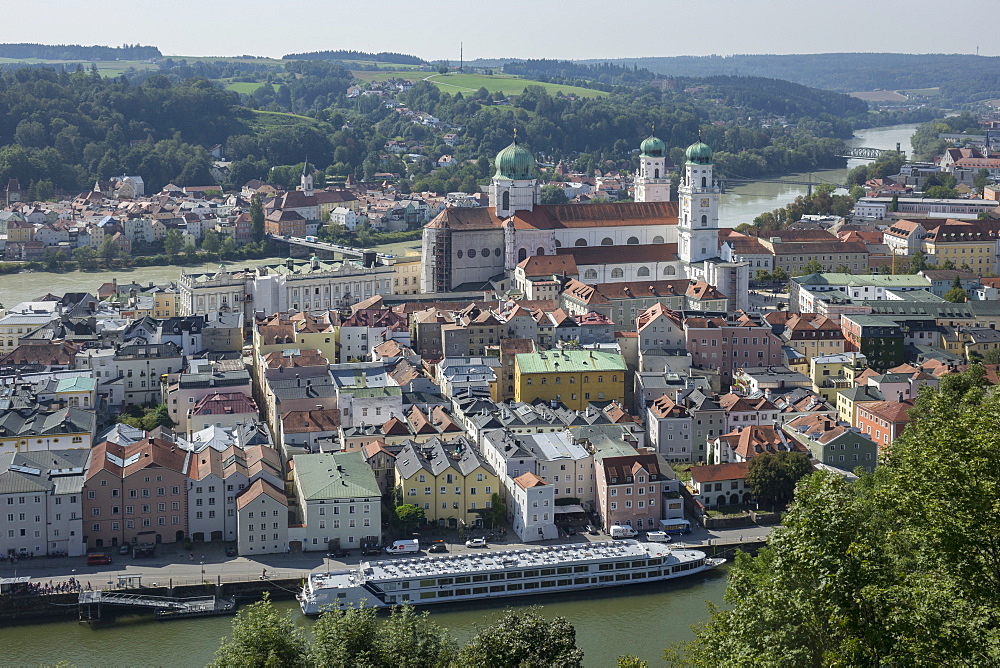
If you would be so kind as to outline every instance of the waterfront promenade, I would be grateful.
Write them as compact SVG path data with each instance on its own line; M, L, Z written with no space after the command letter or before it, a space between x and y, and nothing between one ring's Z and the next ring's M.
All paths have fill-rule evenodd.
M38 558L11 563L7 561L0 562L0 578L22 577L27 576L43 584L66 583L72 578L84 588L101 589L118 588L121 578L128 578L129 586L166 587L204 583L221 584L262 579L286 580L305 579L309 573L352 566L366 559L394 559L390 556L364 557L355 549L348 558L339 560L327 559L322 552L291 553L253 557L227 557L222 543L196 545L192 552L182 550L180 545L159 545L156 556L149 558L117 555L117 547L106 551L112 555L113 563L105 566L86 566L86 557ZM765 540L773 527L749 527L742 529L708 531L698 528L688 535L674 537L674 541L693 548L713 546L737 547L742 544L758 544ZM507 542L490 544L488 551L537 547L545 545L609 539L603 534L598 536L580 535L569 538L530 544ZM478 550L467 548L452 533L453 542L448 544L449 553L462 553Z

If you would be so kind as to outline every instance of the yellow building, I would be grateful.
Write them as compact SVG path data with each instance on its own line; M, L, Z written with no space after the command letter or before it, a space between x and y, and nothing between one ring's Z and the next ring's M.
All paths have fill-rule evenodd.
M154 300L152 317L159 319L171 318L177 316L177 297L178 293L176 289L157 288L151 292Z
M482 526L484 516L490 515L493 494L501 494L500 481L495 471L482 459L468 440L461 437L446 442L436 437L423 443L407 442L396 457L395 476L398 497L401 504L413 504L423 509L427 522L451 528L462 526Z
M253 344L255 356L262 356L272 352L291 348L319 350L322 356L333 363L336 359L339 336L339 317L334 311L315 317L305 313L298 313L291 316L284 314L276 314L263 321L255 323L253 333Z
M7 239L8 243L24 243L33 241L35 229L34 225L25 221L13 219L7 222Z
M837 393L855 386L857 375L867 367L867 360L862 353L854 353L841 353L816 356L810 359L809 375L812 382L812 390L823 397L830 405L837 405Z
M938 227L928 231L922 242L922 249L929 259L940 267L950 261L957 268L968 267L968 270L980 276L997 271L997 257L995 232L983 225L981 221L961 221L948 219Z
M625 397L625 379L627 367L621 354L583 350L579 351L551 351L517 354L514 365L514 397L516 401L529 403L538 399L560 402L572 410L584 410L590 401L614 401L623 402Z
M394 259L393 268L395 273L393 281L393 294L400 295L411 295L420 293L420 282L422 262L420 255L400 257Z

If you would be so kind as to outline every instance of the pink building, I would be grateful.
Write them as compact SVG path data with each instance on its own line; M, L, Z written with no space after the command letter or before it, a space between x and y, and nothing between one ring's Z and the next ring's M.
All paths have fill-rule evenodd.
M683 516L683 505L678 496L678 484L673 472L661 455L643 451L632 455L599 457L595 465L598 508L604 530L616 525L631 526L638 530L656 530L660 519ZM664 512L671 506L670 512Z
M772 332L768 323L758 316L740 311L725 317L689 317L684 322L687 351L692 355L692 366L702 369L718 369L722 386L726 387L732 382L734 369L748 367L777 366L782 364L782 340Z
M84 540L91 549L140 542L171 543L183 540L187 529L187 452L164 440L148 438L123 446L105 441L93 449L83 488L83 520Z

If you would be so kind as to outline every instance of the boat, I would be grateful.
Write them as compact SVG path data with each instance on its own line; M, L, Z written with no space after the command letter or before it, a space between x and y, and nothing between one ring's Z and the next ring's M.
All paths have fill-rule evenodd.
M402 604L425 605L508 596L521 596L654 582L687 576L714 568L725 562L723 558L710 558L699 550L671 548L669 544L621 540L498 551L361 562L356 568L311 573L297 599L304 615L317 615L327 610L356 606L389 607Z

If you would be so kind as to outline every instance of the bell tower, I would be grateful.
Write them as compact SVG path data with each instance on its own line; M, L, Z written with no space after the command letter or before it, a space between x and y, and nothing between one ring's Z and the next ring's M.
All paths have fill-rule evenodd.
M713 176L712 149L700 141L688 147L685 153L686 159L678 194L679 206L678 235L679 246L678 253L684 263L697 263L719 256L718 230L719 226L719 202L721 191Z
M300 179L300 190L304 192L308 196L312 196L314 193L314 189L312 171L309 167L308 158L306 158L303 166L303 170Z
M531 211L539 203L540 191L537 180L535 159L530 152L517 143L516 129L513 142L498 153L495 160L496 170L489 189L490 206L494 208L496 216L501 219L505 219L513 215L516 211L525 210Z
M661 202L670 201L670 180L668 176L666 167L667 155L665 142L656 137L651 135L640 144L639 166L634 179L634 201L639 202Z

